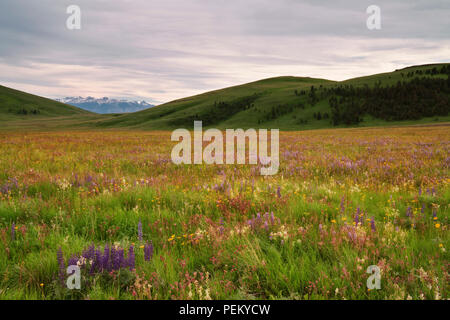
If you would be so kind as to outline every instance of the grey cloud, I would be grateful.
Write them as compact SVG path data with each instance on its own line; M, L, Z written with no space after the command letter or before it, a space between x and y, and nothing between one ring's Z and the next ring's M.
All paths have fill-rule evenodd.
M165 101L221 87L278 75L318 76L324 78L339 79L385 71L410 64L450 61L450 2L435 0L352 0L346 1L300 0L133 0L76 0L82 11L82 30L70 31L65 28L67 6L74 3L70 0L1 0L0 8L0 83L52 97L83 95L142 98L158 101ZM365 11L370 4L378 4L382 10L382 31L369 31L365 26L367 15Z

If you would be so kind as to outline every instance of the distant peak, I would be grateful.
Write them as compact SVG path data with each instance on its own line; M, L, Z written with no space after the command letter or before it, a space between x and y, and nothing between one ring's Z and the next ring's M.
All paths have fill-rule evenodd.
M88 102L93 103L91 102L104 103L119 103L117 102L126 103L134 103L142 105L146 105L153 106L145 101L146 100L138 100L116 99L107 97L97 98L91 96L83 97L80 96L76 97L67 97L55 100L57 101L70 104L71 103L81 103Z
M123 113L134 112L150 108L155 105L150 104L143 100L135 101L123 99L116 99L107 97L97 98L90 96L85 98L80 96L78 97L67 97L60 99L56 99L57 101L72 105L84 109L98 113Z

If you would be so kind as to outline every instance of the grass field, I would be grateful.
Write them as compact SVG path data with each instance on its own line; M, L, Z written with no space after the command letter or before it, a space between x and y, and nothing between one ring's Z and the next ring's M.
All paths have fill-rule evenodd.
M280 172L272 177L260 177L258 167L247 165L173 165L170 158L172 144L169 131L110 131L88 130L41 132L7 131L0 134L0 299L449 299L449 241L448 226L450 195L450 137L448 125L420 127L335 129L280 133ZM75 262L82 266L82 286L80 290L69 290L64 285L65 267ZM381 270L381 290L367 290L367 267L377 264Z

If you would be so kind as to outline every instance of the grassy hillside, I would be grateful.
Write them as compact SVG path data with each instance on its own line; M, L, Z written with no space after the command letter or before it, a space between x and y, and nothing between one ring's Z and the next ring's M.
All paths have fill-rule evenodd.
M277 128L288 130L296 130L325 128L333 126L330 120L331 110L327 91L338 86L373 87L379 83L383 86L391 86L400 81L408 82L418 78L446 79L447 75L437 74L424 74L428 70L446 65L440 64L405 68L401 70L338 82L322 79L291 77L281 77L268 79L228 88L173 101L153 108L130 114L119 115L115 117L99 121L96 126L104 128L115 127L143 129L171 129L181 127L192 127L194 120L202 120L206 127L230 128L237 127L247 128L252 127ZM449 121L449 114L405 121L388 121L365 114L363 121L357 126L367 126L409 124ZM317 101L312 102L309 96L312 85L317 91ZM329 115L325 118L319 119L314 116L319 113ZM346 127L343 124L336 127Z
M0 86L0 120L23 120L42 117L53 117L79 115L88 115L92 113L82 109L52 100L2 86Z
M298 130L356 126L382 126L444 122L449 122L450 97L448 81L448 74L432 72L450 64L436 64L411 67L391 72L352 79L340 82L304 77L280 77L267 79L214 91L173 101L162 105L134 113L122 114L99 115L51 100L0 86L0 124L2 129L69 129L86 128L109 129L171 130L177 128L192 128L194 120L202 120L205 127L229 128L278 128L284 130ZM392 88L394 95L380 91L384 96L384 100L377 100L378 94L377 88L386 89ZM364 110L369 106L365 100L370 102L372 108L385 108L384 112ZM330 99L336 97L336 104L330 105ZM342 113L338 122L335 118L338 112ZM404 114L398 110L389 113L389 109L401 109ZM354 112L356 119L348 119ZM393 88L400 83L398 90ZM420 84L411 85L415 81ZM433 85L433 89L426 88ZM354 92L359 90L368 92ZM411 92L414 97L409 97Z
M278 77L227 88L173 101L153 108L130 114L120 116L100 122L98 126L107 127L131 127L143 129L160 129L192 126L194 118L205 121L214 110L216 117L210 121L209 125L219 127L254 127L258 125L255 114L261 114L274 105L282 103L296 104L298 100L293 91L300 88L308 88L312 85L317 86L334 82L322 79L287 77ZM230 104L225 108L221 109L216 105L221 102Z

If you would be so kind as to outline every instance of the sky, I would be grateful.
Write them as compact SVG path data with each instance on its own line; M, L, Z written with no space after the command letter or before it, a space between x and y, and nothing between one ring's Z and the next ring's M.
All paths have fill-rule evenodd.
M277 76L304 76L340 80L389 71L413 65L450 61L450 0L304 0L29 0L0 0L0 85L51 98L60 98L68 96L89 96L141 100L157 104L212 90ZM81 11L81 29L69 30L65 23L70 16L66 11L69 5L78 5ZM380 7L381 29L369 30L365 24L370 15L366 11L371 4Z

